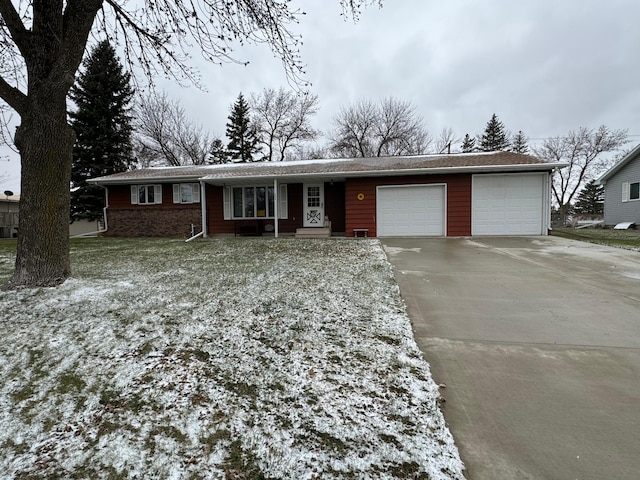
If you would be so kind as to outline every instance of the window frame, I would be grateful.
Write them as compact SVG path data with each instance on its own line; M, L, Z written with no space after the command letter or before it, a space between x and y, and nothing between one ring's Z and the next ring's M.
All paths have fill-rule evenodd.
M130 185L130 201L131 205L149 206L150 205L158 205L163 203L163 193L162 184L137 184L133 185ZM144 189L144 201L140 203L141 189ZM149 192L152 192L153 197L153 201L149 201Z
M249 185L245 186L236 186L230 187L231 209L231 220L244 220L275 219L275 205L274 201L275 197L274 189L273 185ZM265 216L258 216L259 208L258 195L259 189L264 189L264 206ZM253 208L253 216L246 216L250 203ZM236 214L238 209L243 215L238 217ZM252 190L252 194L248 195L250 190ZM235 200L240 200L239 205ZM252 203L246 200L251 200L252 196Z
M186 182L184 183L172 184L173 204L198 204L201 202L200 195L200 183ZM188 188L192 189L191 190L191 201L183 201L183 190Z
M639 201L640 199L640 182L629 182L629 201ZM633 188L635 184L636 188L636 192L635 192L637 196L635 197L632 196L633 192Z

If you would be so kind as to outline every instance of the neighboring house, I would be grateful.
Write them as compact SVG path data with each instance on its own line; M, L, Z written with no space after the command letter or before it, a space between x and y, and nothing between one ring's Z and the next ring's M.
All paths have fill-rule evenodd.
M0 238L14 238L17 236L19 211L19 202L20 196L18 195L7 196L0 193Z
M625 222L633 222L640 225L640 145L639 145L599 178L596 183L605 186L604 209L604 224L610 226Z
M69 229L69 234L71 237L92 235L97 235L97 232L103 230L102 221L77 220L70 224Z
M553 170L565 165L547 162L531 156L507 152L284 162L269 162L141 169L89 180L106 188L107 236L159 236L188 237L203 231L204 236L238 234L291 234L314 228L322 228L329 221L334 234L378 236L547 235L550 219L550 175Z
M18 231L19 207L20 195L14 195L7 198L4 194L0 198L0 238L16 238ZM91 232L95 232L101 229L102 222L90 221L78 221L70 224L70 236L80 236Z

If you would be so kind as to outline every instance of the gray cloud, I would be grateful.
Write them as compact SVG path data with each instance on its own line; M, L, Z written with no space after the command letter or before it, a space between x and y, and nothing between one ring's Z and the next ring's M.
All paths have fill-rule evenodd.
M338 0L299 0L293 3L308 11L295 30L303 36L301 51L312 93L318 94L321 108L314 122L316 127L327 131L340 108L361 98L377 99L391 95L415 103L431 132L437 134L443 127L450 127L459 135L480 133L494 111L511 131L522 130L532 138L560 135L582 126L595 127L603 123L613 128L628 128L631 134L640 135L637 120L640 109L640 30L636 27L640 12L640 3L633 0L562 2L555 0L460 0L447 2L427 0L386 0L383 9L371 7L364 10L359 23L341 20ZM286 78L281 64L265 45L250 45L236 50L237 58L251 62L247 67L230 64L219 66L207 64L193 54L208 92L178 87L172 81L159 81L160 87L182 102L189 115L219 135L223 136L229 108L240 91L248 95L268 87L286 86ZM14 178L17 161L13 159L10 174ZM8 164L0 161L0 175Z

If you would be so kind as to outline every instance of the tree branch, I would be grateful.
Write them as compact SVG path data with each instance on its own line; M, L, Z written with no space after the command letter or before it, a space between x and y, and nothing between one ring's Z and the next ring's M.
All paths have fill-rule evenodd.
M30 33L24 26L19 14L14 7L11 0L0 0L0 16L4 22L4 24L8 30L11 37L24 57L29 49Z
M26 104L27 96L18 89L12 86L4 80L4 78L0 77L0 97L12 108L20 115L23 115L26 109Z

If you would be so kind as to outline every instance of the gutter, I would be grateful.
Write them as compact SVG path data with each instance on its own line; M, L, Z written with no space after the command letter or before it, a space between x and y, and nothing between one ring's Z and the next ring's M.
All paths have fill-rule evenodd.
M279 174L235 176L205 176L199 180L209 183L229 184L229 182L254 180L284 179L291 178L340 177L345 178L424 175L466 173L478 173L495 172L500 173L515 172L550 171L568 166L568 163L546 163L544 164L489 165L482 166L443 167L402 169L387 169L360 171L340 171Z
M215 184L224 184L235 181L285 179L290 178L315 178L338 177L349 178L366 177L443 174L497 172L540 171L549 171L568 166L568 163L540 163L534 164L487 165L481 166L439 167L428 167L404 169L383 169L352 171L297 172L293 173L271 173L263 175L259 174L236 176L232 175L222 176L211 174L200 176L167 176L127 178L112 180L106 180L102 178L88 180L88 183L93 183L99 185L108 184L151 184L161 182L170 182L179 183L185 181L195 182L197 181ZM285 162L281 162L284 168Z
M109 206L109 201L108 188L102 185L96 183L95 184L105 189L105 206L103 209L103 216L104 228L93 232L84 233L72 236L69 238L80 238L88 236L92 236L101 234L107 232L108 230L107 210Z

